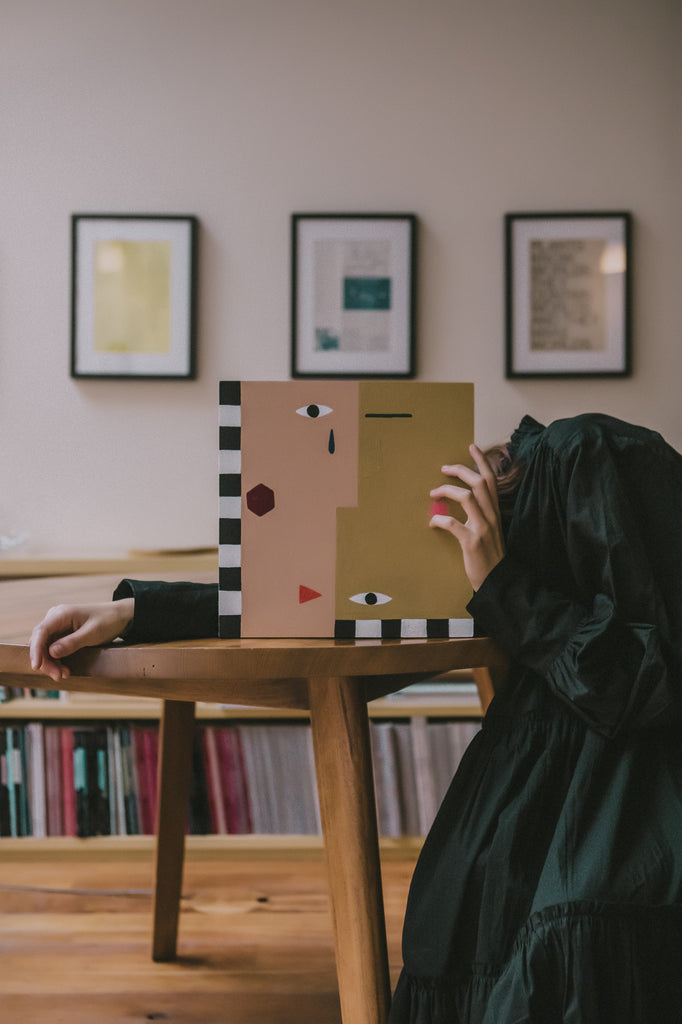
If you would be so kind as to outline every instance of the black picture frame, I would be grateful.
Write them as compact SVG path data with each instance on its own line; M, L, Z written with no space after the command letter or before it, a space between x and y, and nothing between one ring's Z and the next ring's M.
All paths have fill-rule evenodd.
M294 213L291 217L291 374L292 378L413 378L416 373L416 314L417 216L411 213Z
M196 378L197 262L199 221L195 215L175 214L78 213L71 215L71 377L78 378L189 380Z
M506 378L539 378L626 377L632 374L631 299L632 263L632 214L626 211L599 212L513 212L504 216Z

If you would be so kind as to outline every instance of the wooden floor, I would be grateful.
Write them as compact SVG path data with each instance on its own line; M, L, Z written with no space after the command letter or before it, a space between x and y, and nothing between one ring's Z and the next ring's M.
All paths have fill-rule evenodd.
M318 848L301 853L229 852L192 848L187 854L179 935L179 960L168 964L154 964L150 958L152 853L149 841L116 849L85 842L80 851L56 848L53 855L11 848L0 843L0 1019L6 1024L118 1024L153 1021L186 1024L337 1024L340 1020L323 854ZM391 976L394 984L400 967L400 935L407 891L416 856L414 845L383 854L383 873Z

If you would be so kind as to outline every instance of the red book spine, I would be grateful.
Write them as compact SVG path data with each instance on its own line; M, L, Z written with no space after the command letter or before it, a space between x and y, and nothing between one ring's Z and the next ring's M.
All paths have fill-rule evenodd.
M237 735L235 731L228 726L214 727L217 735L218 751L227 829L230 834L244 834L247 830L248 816L244 801L244 788L240 773L235 742Z
M232 730L236 764L243 810L243 821L242 830L245 834L249 834L253 833L253 820L252 816L248 784L246 763L244 754L242 737L239 729L233 728Z
M63 819L63 835L68 836L77 836L77 816L73 754L73 727L61 727L61 734L62 793Z
M226 834L227 830L220 777L220 768L218 760L216 740L214 727L208 726L203 728L202 743L207 791L212 828L214 834Z

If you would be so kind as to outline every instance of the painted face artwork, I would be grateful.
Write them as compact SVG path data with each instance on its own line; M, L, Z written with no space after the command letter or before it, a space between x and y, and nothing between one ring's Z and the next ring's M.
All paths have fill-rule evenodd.
M472 622L464 608L471 594L458 550L445 532L429 529L430 507L429 492L439 481L441 464L470 461L467 449L473 437L473 385L462 384L379 381L308 380L280 382L222 382L220 388L220 637L379 637L472 635Z

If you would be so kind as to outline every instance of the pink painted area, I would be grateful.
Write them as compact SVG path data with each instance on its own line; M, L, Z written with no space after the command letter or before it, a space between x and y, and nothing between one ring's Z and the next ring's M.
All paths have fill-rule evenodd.
M299 381L242 383L242 484L244 495L265 481L276 497L275 507L263 516L249 514L242 517L242 637L325 637L334 636L336 563L336 509L358 504L358 385L354 382L326 380ZM330 408L325 416L309 417L297 414L297 409L315 404ZM300 601L300 580L314 581L318 597ZM334 430L335 454L329 452L329 435Z
M449 511L448 507L447 502L443 501L434 501L430 508L430 513L432 516L437 515L449 515Z

